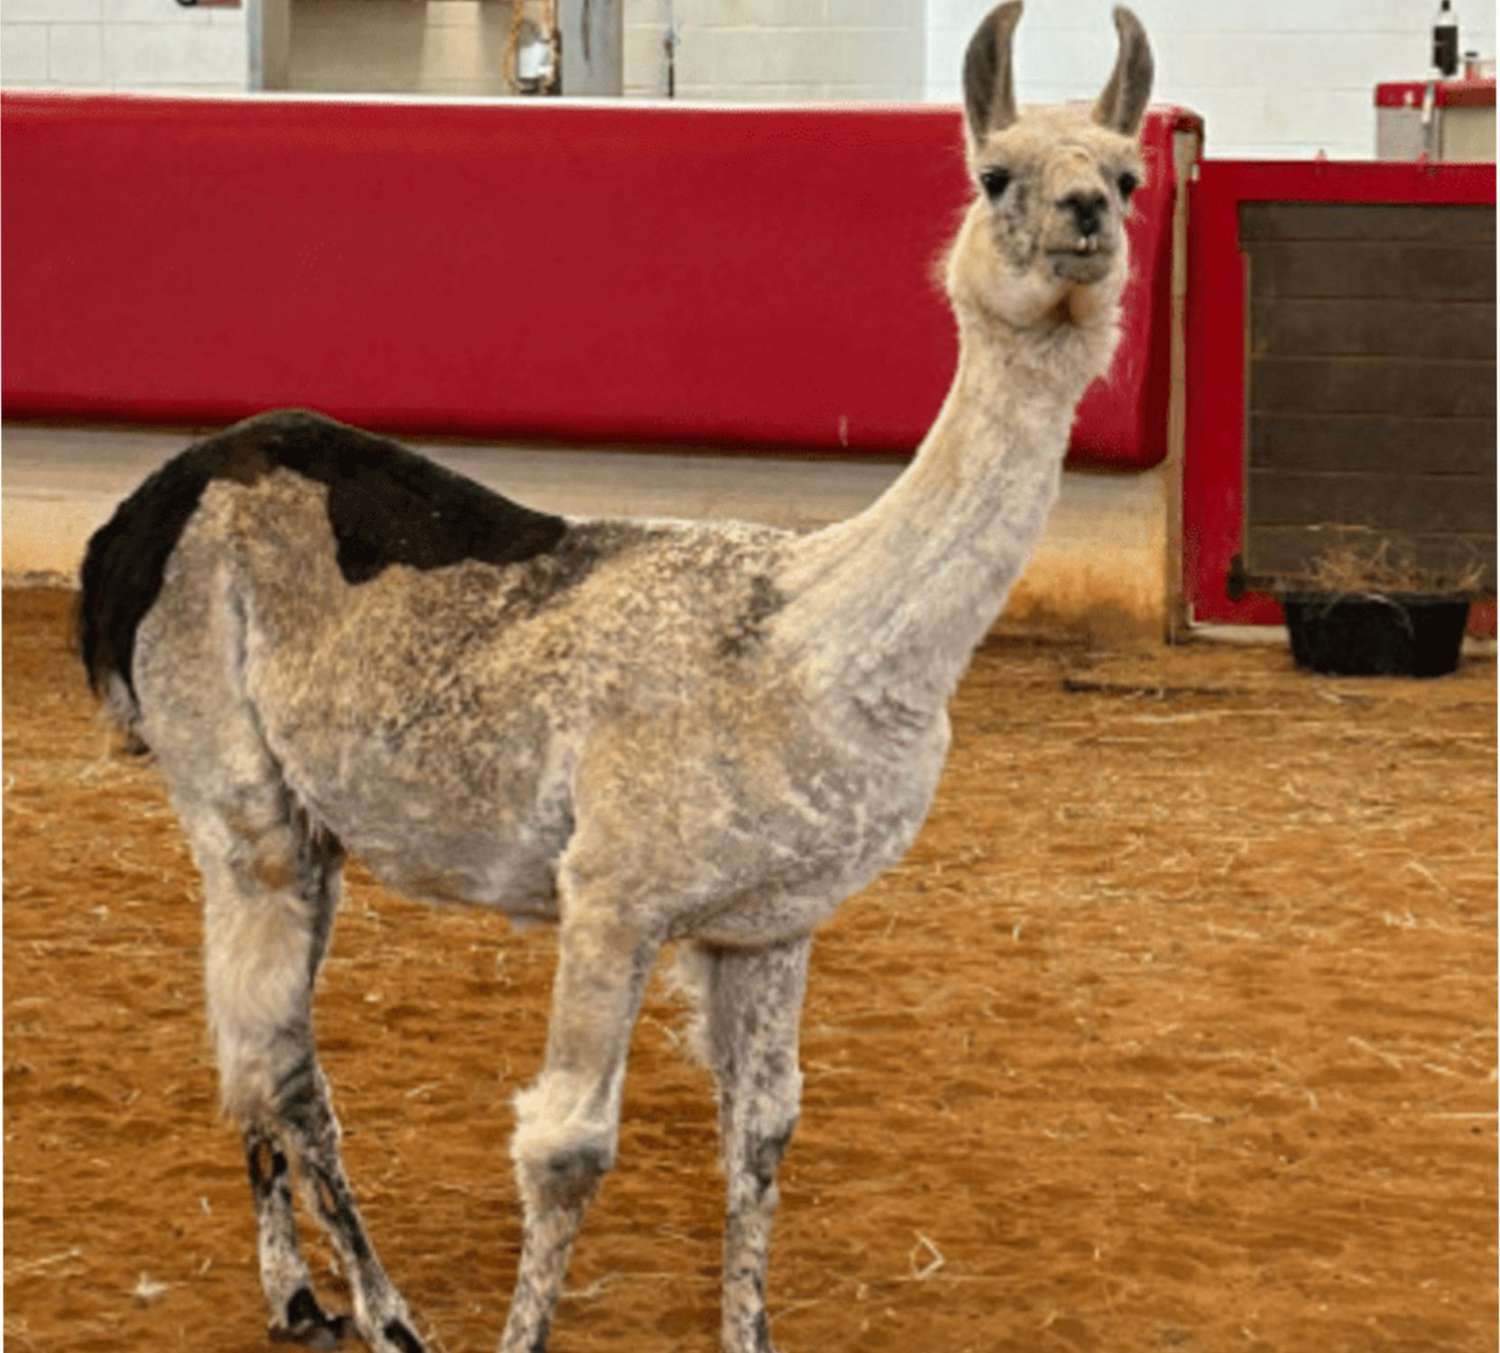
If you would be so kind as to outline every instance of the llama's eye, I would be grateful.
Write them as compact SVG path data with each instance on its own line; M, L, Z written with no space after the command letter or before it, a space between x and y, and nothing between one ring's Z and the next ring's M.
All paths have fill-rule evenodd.
M1136 175L1127 171L1120 174L1118 178L1117 183L1122 199L1128 200L1139 185L1139 181Z
M1011 175L1005 169L991 168L980 173L979 178L983 191L991 201L998 199L1004 192L1011 180Z

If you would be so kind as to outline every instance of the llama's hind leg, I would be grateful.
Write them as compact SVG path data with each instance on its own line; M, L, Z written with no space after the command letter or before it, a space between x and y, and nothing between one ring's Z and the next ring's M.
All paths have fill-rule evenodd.
M727 1190L722 1303L722 1346L725 1353L772 1353L765 1292L772 1223L778 1200L775 1176L798 1119L802 1079L799 1067L799 1030L810 949L809 939L760 951L698 949L684 964L703 1006L706 1054L718 1086L721 1145Z
M328 1230L354 1293L354 1330L378 1353L419 1353L423 1346L413 1332L404 1301L389 1282L366 1235L340 1160L339 1131L313 1045L311 993L327 945L338 895L342 857L337 843L305 822L282 785L258 784L208 805L179 803L205 883L205 975L209 1018L215 1042L224 1108L242 1128L256 1209L262 1282L270 1312L272 1337L330 1347L349 1330L348 1321L327 1317L317 1304L297 1240L290 1195L290 1175L295 1168L308 1206Z
M296 1156L303 1198L331 1239L352 1288L355 1328L374 1353L425 1353L403 1298L388 1278L370 1240L343 1167L339 1148L340 1128L332 1108L327 1083L310 1050L306 1058L286 1074L277 1101L278 1124Z
M315 1298L310 1275L300 1249L293 1208L289 1162L278 1140L259 1125L244 1131L244 1144L258 1227L258 1253L262 1284L270 1313L270 1337L273 1342L296 1343L320 1350L332 1349L355 1332L353 1323L347 1316L329 1317Z

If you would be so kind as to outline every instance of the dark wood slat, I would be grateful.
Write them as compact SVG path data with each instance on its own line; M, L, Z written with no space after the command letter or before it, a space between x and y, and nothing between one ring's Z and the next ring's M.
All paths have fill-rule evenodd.
M1304 527L1260 527L1247 540L1244 566L1254 585L1265 586L1270 579L1291 579L1309 574L1318 557L1330 547L1328 532ZM1417 568L1435 573L1462 574L1477 560L1483 567L1480 589L1493 593L1496 587L1495 544L1493 537L1413 536L1403 538L1402 543Z
M1398 359L1280 358L1253 358L1247 400L1251 413L1380 413L1404 416L1494 417L1496 407L1494 366L1481 363L1415 362Z
M1366 204L1246 204L1240 215L1251 294L1245 558L1252 577L1304 575L1338 537L1330 528L1366 525L1413 554L1418 566L1440 569L1483 561L1488 588L1495 585L1495 272L1493 208L1397 207Z
M1397 298L1436 300L1494 301L1495 297L1495 252L1493 246L1467 245L1453 247L1403 243L1369 242L1269 242L1248 246L1251 299L1342 297Z
M1323 523L1374 527L1383 530L1419 533L1493 534L1496 515L1495 478L1462 476L1429 477L1369 474L1317 474L1253 471L1247 479L1247 510L1249 523L1258 526L1313 525Z
M1257 300L1252 306L1251 345L1253 355L1419 356L1429 358L1496 359L1496 311L1494 303L1347 298L1310 300L1278 298Z
M1304 415L1254 413L1249 420L1249 464L1253 470L1360 471L1376 473L1436 475L1451 474L1494 476L1496 464L1496 419L1474 419Z
M1243 203L1240 208L1240 237L1243 242L1329 240L1352 241L1371 240L1453 244L1495 245L1495 207L1473 204L1277 203Z

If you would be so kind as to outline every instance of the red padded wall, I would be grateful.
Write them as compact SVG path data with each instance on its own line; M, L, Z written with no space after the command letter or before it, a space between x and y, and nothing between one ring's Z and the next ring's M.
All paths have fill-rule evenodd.
M189 99L13 94L3 96L4 399L8 415L218 423L272 406L305 405L372 427L459 435L907 450L919 441L945 394L956 351L951 323L930 272L967 199L958 114L952 108L750 110L525 103L361 102L267 98ZM1074 440L1076 457L1125 467L1153 464L1165 452L1171 133L1180 115L1157 113L1148 127L1155 180L1139 197L1130 335L1111 379L1087 399Z

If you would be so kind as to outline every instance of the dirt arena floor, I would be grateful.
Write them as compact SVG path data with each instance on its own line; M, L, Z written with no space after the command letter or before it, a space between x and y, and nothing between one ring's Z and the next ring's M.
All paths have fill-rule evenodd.
M1280 649L1207 647L1124 655L1003 637L982 650L955 706L955 750L933 817L907 861L845 908L818 940L806 1019L804 1118L784 1171L771 1286L774 1337L787 1353L847 1350L1234 1353L1468 1353L1496 1348L1496 688L1492 661L1430 683L1319 680L1296 674ZM4 1330L7 1349L110 1353L120 1350L265 1350L251 1213L237 1142L220 1122L200 1012L196 878L150 766L113 757L66 646L68 594L10 591L4 601ZM476 911L425 909L386 894L355 867L318 1003L321 1044L346 1130L347 1159L378 1245L438 1353L493 1349L503 1323L518 1245L518 1210L507 1154L512 1094L535 1074L543 1042L554 939ZM720 1194L708 1077L679 1054L680 1009L658 983L633 1041L619 1163L586 1222L555 1329L554 1353L715 1348ZM314 1262L333 1303L344 1295L324 1248Z

